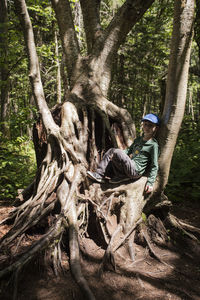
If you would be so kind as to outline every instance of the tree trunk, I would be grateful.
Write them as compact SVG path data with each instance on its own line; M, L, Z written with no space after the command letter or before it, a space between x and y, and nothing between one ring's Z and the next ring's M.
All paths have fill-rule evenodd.
M200 0L196 0L196 16L194 26L194 33L195 31L194 37L196 42L198 46L199 62L200 60Z
M167 79L165 103L162 118L162 125L159 137L159 142L161 149L161 153L159 163L159 189L162 191L166 186L168 179L172 156L184 114L187 90L188 74L190 60L191 44L193 32L194 12L195 0L185 1L176 0L174 10L174 20L171 44L171 52Z
M61 74L59 58L58 42L58 38L56 29L54 29L55 43L55 53L56 59L57 73L56 84L57 92L56 90L57 101L55 102L60 103L62 102L61 99Z
M8 51L8 43L7 39L8 31L8 26L7 5L7 0L2 0L0 3L0 55L1 59L0 70L1 90L0 89L1 105L1 122L2 132L5 137L9 138L10 136L9 115L9 82L8 59L7 55Z

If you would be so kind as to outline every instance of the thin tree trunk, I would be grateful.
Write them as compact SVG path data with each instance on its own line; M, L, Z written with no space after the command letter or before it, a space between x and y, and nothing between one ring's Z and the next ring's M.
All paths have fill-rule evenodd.
M59 59L59 54L58 43L57 32L55 29L55 54L56 58L57 74L56 86L57 88L57 103L61 103L61 71Z
M1 84L1 92L0 90L1 96L0 94L1 100L1 120L2 124L1 127L4 136L8 138L10 137L9 116L9 87L8 66L8 41L7 37L8 33L8 25L7 4L7 0L1 0L0 3L0 55L2 63L1 64L0 74Z
M173 33L172 34L170 59L168 71L165 102L162 118L162 125L159 137L159 142L161 146L161 153L159 163L160 168L159 177L159 190L163 190L167 183L168 179L171 161L174 149L184 114L186 101L188 77L189 66L190 60L191 44L193 32L194 13L195 1L191 0L187 1L183 0L175 0L174 13Z
M196 42L198 46L199 62L200 64L200 0L196 0L196 16L195 20L194 29L195 34L194 37Z

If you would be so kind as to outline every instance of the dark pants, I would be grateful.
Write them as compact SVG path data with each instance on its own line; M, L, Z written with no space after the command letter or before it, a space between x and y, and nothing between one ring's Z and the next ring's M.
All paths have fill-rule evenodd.
M130 159L130 158L123 150L114 148L110 148L105 154L102 159L98 165L96 172L101 175L104 176L110 169L112 167L115 176L120 177L125 177L136 178L140 177L136 171L136 167L134 161Z

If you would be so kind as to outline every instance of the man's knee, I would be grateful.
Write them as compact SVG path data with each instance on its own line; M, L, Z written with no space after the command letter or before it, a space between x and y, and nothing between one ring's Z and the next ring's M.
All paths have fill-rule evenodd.
M123 156L124 158L124 154L125 154L123 150L119 149L114 149L113 154L113 159L115 160L119 160L120 158L120 161Z
M113 154L116 149L117 148L111 148L107 150L106 154Z

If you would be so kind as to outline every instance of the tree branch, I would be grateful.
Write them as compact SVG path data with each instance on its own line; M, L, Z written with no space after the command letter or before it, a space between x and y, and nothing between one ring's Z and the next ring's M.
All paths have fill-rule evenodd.
M55 11L62 43L64 54L65 52L68 74L70 81L73 81L74 68L75 66L80 52L78 42L75 31L70 4L68 0L51 0L52 4L53 7Z
M25 42L29 61L29 76L32 87L32 89L37 106L42 117L43 122L46 130L48 134L51 132L55 132L55 129L57 129L57 125L55 123L53 119L50 111L45 100L45 97L41 80L39 65L34 38L32 25L27 9L26 4L24 0L14 0L16 11L20 21L24 35Z
M100 32L101 27L100 22L99 9L100 11L100 0L80 0L81 7L83 16L83 19L86 37L87 45L88 49L88 53L90 53L94 44L95 40L98 36Z
M127 0L119 9L118 11L107 28L104 36L105 44L109 44L112 45L112 48L115 52L115 48L118 49L119 47L124 41L127 35L132 28L142 17L147 10L152 4L155 0L149 0L145 1L139 0Z
M100 82L100 86L105 95L106 95L110 81L111 71L111 67L113 63L113 58L116 54L120 46L125 40L129 32L132 28L141 18L154 1L155 0L148 0L144 1L140 0L127 0L120 8L103 34L97 39L92 51L93 57L93 61L91 62L92 68L97 70L101 80L97 80Z

